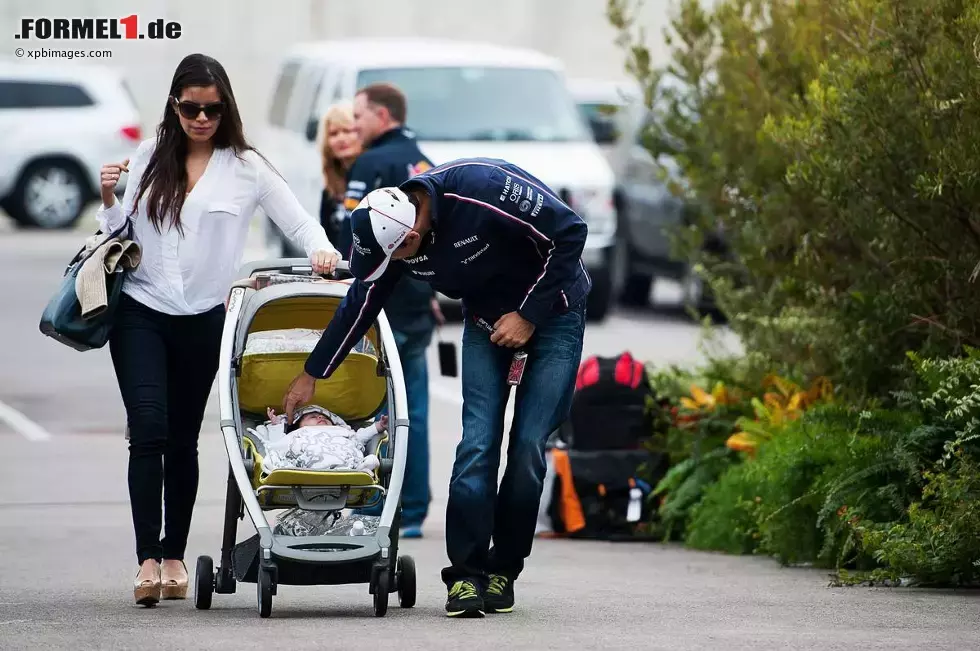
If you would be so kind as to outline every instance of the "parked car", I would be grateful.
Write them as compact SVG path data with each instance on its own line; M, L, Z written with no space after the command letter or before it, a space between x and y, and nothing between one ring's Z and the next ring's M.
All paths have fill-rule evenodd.
M646 305L649 301L656 278L667 278L681 283L684 303L695 307L700 311L715 311L713 299L701 280L693 271L689 262L672 256L668 231L683 224L688 206L684 200L674 195L660 175L659 166L665 167L669 175L678 173L676 164L668 155L656 160L642 144L643 134L655 126L655 114L645 106L639 87L635 84L593 79L573 79L568 83L581 112L588 121L594 137L612 166L617 182L615 199L619 220L618 234L625 279L620 297L626 305ZM716 250L725 250L724 238L717 232L704 244Z
M587 221L590 230L583 258L594 282L587 309L591 319L603 319L615 297L612 268L617 222L613 201L614 177L609 164L600 151L568 91L562 67L557 60L534 51L466 42L414 39L349 39L298 45L288 52L281 66L271 101L263 149L281 172L307 210L317 215L322 181L316 144L321 118L330 104L340 100L352 100L358 88L380 80L396 84L408 99L408 126L417 136L421 150L437 165L461 157L488 157L505 159L529 170L544 181ZM282 235L267 219L271 248L282 247Z
M89 203L100 197L100 170L104 163L128 158L142 139L142 130L136 105L122 77L107 68L77 64L71 65L0 60L0 139L4 143L0 151L0 205L20 226L48 229L68 228L75 224ZM126 176L122 177L116 192L124 192Z

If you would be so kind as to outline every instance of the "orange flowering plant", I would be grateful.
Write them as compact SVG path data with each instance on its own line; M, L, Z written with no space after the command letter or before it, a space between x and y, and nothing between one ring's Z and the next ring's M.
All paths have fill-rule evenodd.
M786 424L799 418L807 408L820 403L830 403L833 398L833 386L826 377L817 377L807 390L792 382L775 375L769 375L763 382L763 387L766 391L761 400L753 396L750 401L753 409L754 418L740 417L736 422L737 431L727 439L726 444L730 449L746 453L753 459L760 444L772 438L773 434Z

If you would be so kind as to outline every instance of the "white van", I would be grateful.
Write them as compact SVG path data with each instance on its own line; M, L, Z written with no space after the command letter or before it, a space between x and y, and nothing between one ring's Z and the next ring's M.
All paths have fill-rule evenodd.
M587 306L591 320L604 318L622 281L614 278L617 218L613 201L614 175L568 91L561 62L534 51L467 42L414 39L352 39L298 45L288 52L282 63L269 108L267 129L260 141L262 150L279 170L307 210L317 216L323 186L317 143L321 118L332 103L353 98L359 88L381 80L399 86L408 100L407 127L416 134L421 150L436 164L463 157L490 157L504 159L523 167L553 188L587 221L590 231L583 258L595 283ZM270 247L281 247L279 230L266 219Z

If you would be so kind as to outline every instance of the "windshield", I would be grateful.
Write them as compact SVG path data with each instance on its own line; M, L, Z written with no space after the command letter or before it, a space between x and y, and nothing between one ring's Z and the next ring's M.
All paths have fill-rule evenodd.
M407 125L421 141L549 141L553 142L588 141L592 136L559 76L550 70L482 67L430 67L365 70L359 73L357 88L376 82L391 82L405 93L408 103Z
M583 102L578 105L579 109L591 128L596 142L600 144L611 144L616 142L621 135L617 121L620 106L604 103L589 103Z

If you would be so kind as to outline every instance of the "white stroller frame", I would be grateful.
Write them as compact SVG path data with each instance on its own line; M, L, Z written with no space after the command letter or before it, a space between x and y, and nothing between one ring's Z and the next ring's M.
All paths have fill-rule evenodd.
M385 616L389 594L397 591L402 608L414 606L416 589L415 564L410 556L398 556L400 505L407 455L409 427L405 386L395 340L383 311L375 322L378 334L378 372L384 374L389 418L387 451L378 470L381 485L355 487L362 491L377 491L373 504L385 500L377 531L371 536L276 536L264 512L297 506L309 511L333 511L345 508L351 486L334 485L298 486L260 486L256 491L250 478L254 470L244 438L245 429L239 404L238 381L249 327L262 306L287 297L330 297L342 300L350 286L345 284L300 282L274 285L259 290L236 286L230 292L219 357L218 384L220 425L229 463L221 563L216 570L210 556L198 557L195 602L198 609L210 608L212 593L229 594L236 592L236 581L257 583L257 606L261 618L271 615L271 601L279 585L314 585L368 583L377 616ZM239 278L251 278L260 272L310 275L311 269L308 259L271 259L243 265ZM236 545L237 523L247 513L258 536ZM270 490L276 501L263 507L259 494ZM291 489L295 502L282 501ZM349 271L346 263L339 263L338 271Z

